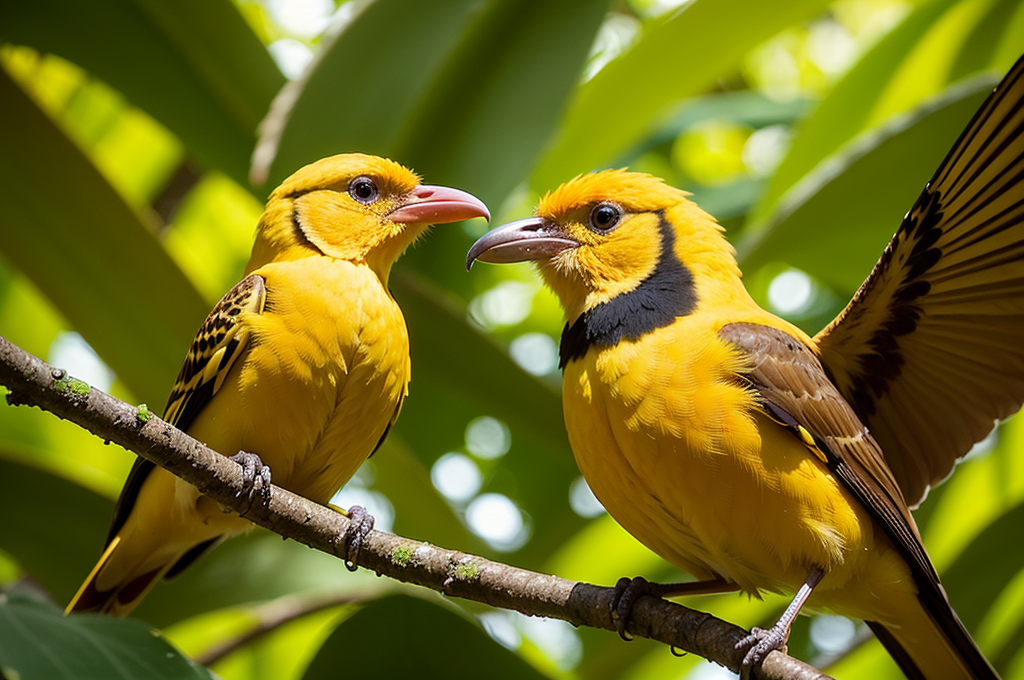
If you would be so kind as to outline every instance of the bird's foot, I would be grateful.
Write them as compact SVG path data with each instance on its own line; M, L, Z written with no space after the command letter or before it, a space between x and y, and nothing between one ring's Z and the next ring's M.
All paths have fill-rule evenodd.
M638 599L650 595L660 595L657 585L640 576L633 578L623 577L618 580L614 588L614 595L609 607L612 620L620 637L624 640L630 641L634 638L626 631L631 618L633 609Z
M643 577L630 578L622 577L615 585L613 598L610 604L610 614L620 636L627 641L632 639L626 630L631 618L633 608L638 599L647 596L653 596L661 598L731 592L739 589L735 583L720 578L698 581L665 584L649 582Z
M781 622L769 629L764 629L757 627L752 628L750 634L739 641L734 647L738 650L747 649L741 667L741 680L747 680L753 668L763 662L769 653L776 650L786 652L789 631L787 627L780 626Z
M358 569L357 561L362 544L374 526L375 518L363 506L355 505L342 513L348 517L350 524L340 538L345 547L345 556L344 560L346 568L353 572Z
M249 503L240 515L245 515L251 507L251 503L258 495L264 503L268 502L271 496L272 487L270 467L264 465L258 455L241 451L229 459L237 463L242 467L243 481Z

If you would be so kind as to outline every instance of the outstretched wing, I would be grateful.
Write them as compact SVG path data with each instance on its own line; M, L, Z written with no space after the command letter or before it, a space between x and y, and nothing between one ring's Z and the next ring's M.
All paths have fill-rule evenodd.
M208 316L193 340L167 403L164 419L182 430L187 430L196 417L221 387L230 370L247 345L250 333L247 325L238 322L242 313L261 314L264 308L266 295L264 278L253 273L237 284L221 299ZM140 457L134 463L117 502L107 541L108 545L124 524L145 479L154 468L154 464Z
M957 460L991 431L996 420L1017 412L1024 401L1024 87L1024 58L1019 60L978 111L909 212L869 277L843 312L815 338L824 367L879 444L907 502L916 507L931 486L946 477Z

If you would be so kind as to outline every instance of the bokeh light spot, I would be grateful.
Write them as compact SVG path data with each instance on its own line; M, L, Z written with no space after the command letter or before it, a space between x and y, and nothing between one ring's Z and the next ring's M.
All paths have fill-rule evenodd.
M526 636L547 656L554 661L559 670L567 671L576 667L582 659L583 646L578 634L571 624L560 620L536 617L525 617L520 619L522 628Z
M48 359L48 363L66 370L71 376L84 381L90 385L102 391L109 392L115 376L113 372L102 360L88 343L77 332L62 332L57 335L51 344Z
M802 271L791 269L781 273L772 280L768 289L768 299L773 310L781 314L800 314L807 311L813 302L814 292L814 286L809 276Z
M830 615L821 615L813 618L810 624L809 633L812 644L823 652L832 654L841 652L848 648L856 636L856 627L853 621L845 617Z
M584 478L580 476L573 481L570 486L569 499L570 505L574 512L582 517L589 518L596 517L606 512L604 507L594 494Z
M436 489L449 500L460 503L467 501L477 494L482 484L482 475L476 463L469 457L460 453L447 453L439 458L431 468L431 480Z
M498 419L488 416L483 416L470 421L466 429L465 436L465 444L470 453L482 459L495 459L504 455L509 451L511 444L511 434L507 426Z
M291 80L299 78L313 57L313 53L308 46L297 40L289 38L284 38L271 43L267 48L275 62L286 77Z
M503 646L511 650L517 650L522 645L522 637L515 625L512 612L493 611L479 616L479 620L490 637Z
M466 521L472 531L494 548L503 551L511 551L523 546L529 537L522 513L513 501L506 496L496 493L487 493L479 496L470 503L466 510Z
M527 333L516 338L510 343L509 350L511 356L518 365L528 372L534 375L545 375L555 370L558 364L558 348L556 342L548 335L544 333Z

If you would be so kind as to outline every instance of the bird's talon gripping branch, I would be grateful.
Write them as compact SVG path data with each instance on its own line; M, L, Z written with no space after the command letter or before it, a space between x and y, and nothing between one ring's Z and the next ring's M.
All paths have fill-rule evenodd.
M624 577L619 579L614 588L613 598L609 605L612 621L616 624L619 635L626 641L633 640L627 630L634 606L639 599L646 596L665 598L670 597L732 592L739 588L735 583L722 579L661 584L651 582L642 577L629 578Z
M747 680L753 668L762 662L770 652L777 650L785 653L787 648L788 628L780 628L781 621L770 629L764 629L757 627L751 628L751 633L738 642L735 647L737 650L747 649L741 667L741 680Z
M350 522L349 526L340 538L345 547L345 556L344 560L347 570L355 572L358 568L357 561L361 547L365 539L373 528L376 519L366 509L358 505L354 505L343 513L348 517Z
M610 611L612 620L616 625L619 636L625 641L629 641L633 639L627 630L635 604L638 599L647 595L656 594L655 585L640 576L634 578L624 577L620 578L615 585L613 598L610 604Z
M786 651L789 634L794 621L814 589L824 577L824 569L814 568L779 619L771 629L764 629L757 627L752 628L750 634L738 642L735 647L738 650L747 649L741 668L741 680L747 680L754 666L759 664L774 650Z
M242 451L229 458L242 467L244 485L246 489L249 502L243 515L250 509L252 500L258 496L265 502L270 500L272 489L272 480L270 468L264 464L258 455Z

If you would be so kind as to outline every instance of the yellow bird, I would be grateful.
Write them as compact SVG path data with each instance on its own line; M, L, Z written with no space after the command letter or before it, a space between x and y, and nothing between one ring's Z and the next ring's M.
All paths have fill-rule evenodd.
M641 595L739 589L756 597L760 591L795 592L794 602L772 630L755 630L741 644L744 674L784 641L802 604L866 620L909 678L994 678L998 677L950 606L909 510L1001 419L1019 411L1024 397L1024 61L1020 60L986 101L908 213L869 277L843 312L815 338L757 306L743 286L732 248L715 221L677 190L648 175L612 170L578 177L543 197L533 217L496 228L472 246L466 264L533 260L564 308L567 321L560 344L564 415L574 456L591 488L613 517L644 545L700 581L664 586L622 579L616 613L623 634L632 602Z
M381 443L399 414L411 373L405 317L388 290L389 270L402 253L433 224L490 216L484 204L470 194L446 187L423 185L412 171L388 159L359 154L345 154L326 158L300 169L272 193L257 228L254 248L243 279L214 307L192 343L165 410L165 419L219 452L236 452L255 493L268 493L271 468L274 483L320 503L326 503ZM68 607L68 611L96 611L127 616L161 577L172 577L220 541L252 526L244 518L228 513L194 487L140 457L132 468L118 502L104 553ZM354 551L373 521L360 507L351 509L357 526L346 539Z

